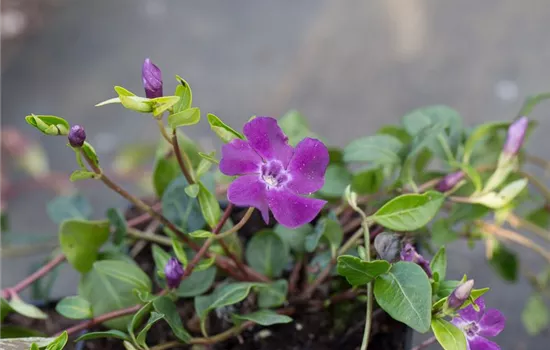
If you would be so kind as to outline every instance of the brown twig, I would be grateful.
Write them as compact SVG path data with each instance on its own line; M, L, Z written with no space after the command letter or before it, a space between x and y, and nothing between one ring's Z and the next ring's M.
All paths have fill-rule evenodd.
M133 306L126 308L109 312L99 316L83 322L64 330L69 335L73 334L79 331L87 329L112 319L132 314L138 311L142 307L141 303ZM55 336L60 335L64 331L59 331Z
M297 286L304 263L304 257L300 256L294 265L289 280L289 290L290 294L296 294L297 290Z
M412 348L411 350L419 350L423 349L428 346L436 342L436 340L435 336L432 336L432 337L424 341L418 345Z
M195 183L193 177L187 168L185 164L184 157L179 146L178 141L176 129L173 129L172 139L172 143L175 155L181 170L185 177L187 181L190 185Z

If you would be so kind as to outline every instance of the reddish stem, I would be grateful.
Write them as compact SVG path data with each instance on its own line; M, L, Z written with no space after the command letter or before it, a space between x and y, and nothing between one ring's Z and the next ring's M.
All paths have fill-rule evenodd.
M297 285L300 277L300 273L304 264L304 260L303 257L300 257L294 266L289 279L289 290L290 294L295 294L297 291Z
M140 303L131 307L110 312L80 323L65 330L69 335L73 334L79 331L87 329L112 319L132 314L138 311L142 306ZM55 336L59 335L64 331L59 331Z

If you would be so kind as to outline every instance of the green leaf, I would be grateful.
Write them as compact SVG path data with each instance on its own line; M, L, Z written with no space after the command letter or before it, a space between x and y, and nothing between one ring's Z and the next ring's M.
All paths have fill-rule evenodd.
M169 126L174 129L178 127L185 126L193 125L197 124L200 120L200 109L196 107L192 108L189 108L174 114L169 115L167 119Z
M168 261L171 257L171 255L162 248L156 244L153 244L151 249L153 257L157 271L164 272L165 265L166 265Z
M145 292L151 292L152 286L149 278L132 260L103 260L95 262L91 271L83 275L79 284L79 295L91 303L94 317L95 317L114 310L118 310L138 304L141 301L133 291L136 289ZM104 323L106 327L122 330L126 329L126 325L131 318L127 316L108 321Z
M174 95L180 97L179 101L174 105L173 109L175 113L188 109L192 106L192 91L189 84L182 78L176 74L176 79L179 83L175 91Z
M92 264L96 261L100 247L108 240L110 231L109 225L109 221L105 220L101 221L88 221L76 219L70 219L62 222L59 231L59 237L61 248L69 263L78 271L82 273L89 271L92 267Z
M528 183L528 179L519 179L508 184L497 193L495 192L489 192L482 195L470 198L470 201L473 203L481 204L493 209L499 209L504 207L508 204L515 198L527 187Z
M382 127L375 133L378 134L389 135L394 137L401 141L403 144L407 144L411 142L412 138L404 128L393 125L387 125Z
M85 299L81 297L77 296L68 296L59 301L56 306L56 311L60 314L67 318L74 319L87 319L93 317L90 303Z
M119 98L121 104L126 108L130 110L142 113L148 113L153 112L154 107L154 103L151 99L135 96L126 96L120 95ZM104 104L99 104L102 105Z
M109 208L106 213L106 215L109 221L110 225L114 230L113 235L113 242L116 246L120 246L123 242L125 236L127 232L126 221L122 213L118 209L114 208Z
M172 247L177 258L182 264L184 268L187 266L188 262L186 253L182 244L178 239L172 238Z
M382 185L384 181L384 176L382 170L379 168L375 168L373 169L365 170L353 175L351 183L351 189L355 192L361 195L371 194L375 193L379 190Z
M391 264L384 260L377 260L369 262L361 260L362 259L349 255L338 256L337 270L339 274L345 277L348 282L353 286L366 285L380 275L386 273L390 270Z
M153 116L157 117L161 115L172 107L178 102L180 98L177 96L161 96L163 97L159 97L152 99L150 99L150 103L153 103Z
M319 191L322 196L329 197L339 198L343 195L346 188L352 181L352 177L350 173L344 165L338 164L332 164L328 166L325 175L325 182L323 186Z
M215 151L212 152L208 154L201 152L198 153L200 157L210 162L210 163L218 165L219 163L219 162L215 157Z
M547 93L543 93L535 95L531 95L527 97L523 105L522 106L518 115L522 116L526 116L530 114L536 105L545 100L550 99L550 93L546 92Z
M211 266L201 271L193 270L192 274L182 281L175 294L179 297L193 297L205 293L213 284L215 280L217 270L215 266Z
M47 319L48 315L35 306L30 304L28 304L21 300L22 299L12 297L9 303L10 308L17 313L30 318L39 319Z
M43 349L50 343L56 339L52 337L48 338L46 337L24 337L22 338L12 338L0 339L0 349L13 350L26 349L37 350L41 348Z
M128 323L127 328L127 330L133 343L137 343L137 340L134 332L143 322L143 321L148 314L150 314L152 307L152 302L148 302L142 306L133 316L130 323Z
M464 146L463 163L468 165L475 146L480 140L487 136L495 133L500 130L506 130L509 126L510 123L506 122L490 122L479 125L470 135L466 141Z
M281 238L277 234L272 231L261 231L263 232L256 233L249 242L246 249L246 258L251 268L269 277L279 277L288 263L290 258L289 253L289 247L285 245Z
M201 259L197 265L195 266L194 271L202 271L207 269L211 267L215 262L215 256L212 256L212 257L204 259Z
M219 118L213 114L207 114L207 118L211 128L222 141L226 143L232 140L237 138L244 139L244 136L232 128L227 125Z
M305 241L307 236L313 231L313 227L309 224L306 224L294 229L291 229L279 224L277 224L274 229L274 231L283 241L293 251L297 253L301 253L305 252Z
M275 324L281 324L288 323L292 322L292 318L288 316L279 314L274 311L266 309L264 309L244 315L240 315L234 314L231 316L234 321L252 321L258 324L265 326L269 326Z
M212 232L204 230L197 230L190 233L188 235L194 238L209 238L214 236L214 234Z
M31 329L20 326L10 325L0 325L0 334L2 339L11 338L16 338L37 337L45 337L45 334L36 330Z
M435 336L440 345L446 350L467 350L467 345L466 338L462 330L459 329L455 326L449 322L443 319L432 319L431 326Z
M69 178L71 182L79 181L80 180L84 180L88 179L95 178L96 174L93 172L80 170L76 170L71 173L70 178Z
M282 305L286 302L287 298L288 288L288 283L285 279L280 279L264 286L258 288L258 306L261 308L266 308L277 307Z
M95 150L92 145L85 141L81 148L81 149L87 157L91 160L93 164L99 167L99 159Z
M38 115L32 114L25 117L26 122L30 125L34 127L43 133L47 135L68 135L70 127L69 123L63 118L51 115Z
M200 190L199 189L198 199L203 216L208 225L212 228L216 226L221 216L221 212L219 204L215 196L207 189L203 183L199 181L198 183Z
M548 327L550 321L550 317L548 309L543 299L540 295L535 294L529 297L521 315L523 324L528 333L533 336L538 334L542 331Z
M550 226L550 214L547 209L543 206L544 207L537 208L528 213L525 217L525 221L526 220L544 229L548 229Z
M126 341L131 341L130 337L125 333L117 330L109 330L107 331L93 332L87 333L77 338L75 341L76 342L87 340L97 339L102 338L114 338Z
M374 214L370 218L379 224L387 228L398 231L413 231L424 226L435 216L442 205L445 198L443 194L435 191L429 191L422 194L404 194L389 201Z
M371 163L374 165L396 165L401 164L400 152L402 151L403 145L397 138L389 135L375 135L373 136L365 137L351 142L344 150L344 158L345 162L366 162Z
M181 170L175 159L171 157L169 158L162 157L158 157L155 161L153 168L153 173L152 177L153 185L155 192L159 198L162 198L168 186L179 177L181 176Z
M180 176L170 183L170 184L166 189L162 197L162 211L164 216L174 224L180 228L185 232L190 232L200 229L206 224L201 211L198 200L190 197L185 193L185 189L188 185L188 183L184 177Z
M458 239L458 235L452 228L449 221L446 219L439 219L434 222L432 226L431 233L432 241L435 246L442 246L452 242Z
M181 319L176 306L172 300L167 296L163 296L156 298L153 302L153 306L156 311L164 315L164 318L174 333L177 338L185 343L187 343L191 340L191 336L184 327L182 323Z
M67 219L88 219L92 214L92 208L90 203L82 194L72 194L74 195L63 196L59 196L48 202L46 207L49 218L56 224L60 224Z
M207 173L210 169L212 165L212 162L208 161L210 160L202 159L198 166L196 170L196 175L197 179L199 179L203 177L203 175Z
M146 342L145 344L147 333L154 324L158 321L164 318L165 315L160 313L155 312L151 312L149 318L147 322L143 328L139 333L136 339L136 343L142 347L146 347Z
M492 253L492 257L489 261L490 264L499 275L506 281L513 282L517 280L518 273L519 269L519 262L516 254L507 248L499 242L495 242L495 243Z
M432 291L430 282L426 274L421 267L416 264L408 262L398 262L393 265L388 273L378 276L374 285L374 295L378 304L393 318L404 323L419 332L424 333L430 329L432 301L431 300Z
M62 350L65 346L67 343L68 339L68 335L67 331L63 331L63 333L56 338L49 344L47 345L46 350Z
M320 138L312 132L309 127L307 120L297 111L291 110L278 120L278 124L287 136L289 140L289 144L294 146L306 137Z
M438 251L433 258L430 263L430 267L433 273L438 273L439 277L440 282L441 281L445 280L447 267L447 261L446 250L444 246L442 246Z

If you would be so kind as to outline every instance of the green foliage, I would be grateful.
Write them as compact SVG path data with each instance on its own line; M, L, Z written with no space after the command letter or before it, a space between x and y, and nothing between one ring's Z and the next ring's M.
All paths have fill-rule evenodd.
M374 295L379 306L383 309L393 318L404 323L419 332L424 333L429 330L431 321L431 313L432 305L431 298L432 292L430 282L426 274L421 267L416 264L407 262L398 262L393 265L388 273L378 276L375 281L374 288Z
M108 240L110 231L109 226L109 221L88 221L77 219L70 219L62 222L59 231L59 239L62 250L70 264L79 272L84 273L90 270L97 258L100 247Z
M530 335L537 335L542 331L547 328L550 322L550 317L548 309L542 297L542 296L535 294L530 296L523 310L521 317L524 326L527 331Z
M113 234L112 239L114 246L120 246L123 242L124 238L127 232L126 221L121 211L115 208L109 208L106 213L107 219L109 220L110 226L113 230Z
M543 206L544 207L537 208L531 211L525 216L525 220L526 220L544 229L548 229L550 226L550 212Z
M56 306L56 311L60 314L68 318L73 319L87 319L93 317L91 306L89 302L85 299L79 296L68 296L59 301Z
M366 285L380 275L387 273L390 270L391 264L384 260L377 260L368 262L356 257L348 255L343 255L338 257L337 268L339 274L345 277L350 284L355 287L356 286Z
M212 130L222 141L226 143L232 140L237 138L244 139L243 135L227 125L219 118L213 114L208 114L207 117L209 123Z
M54 223L59 224L65 220L70 219L88 219L92 214L92 208L90 203L82 194L71 194L73 195L61 196L56 197L47 203L46 209L49 217Z
M435 216L443 203L444 197L441 193L434 191L429 191L423 194L408 194L402 195L391 200L383 206L374 214L370 218L379 224L387 228L397 231L412 231L423 227Z
M164 318L164 314L162 314L155 312L151 312L150 315L149 319L136 338L136 344L142 347L146 347L146 343L145 342L147 333L154 324L158 321Z
M15 312L22 315L30 318L39 319L46 319L49 317L45 313L35 306L30 304L26 303L17 297L12 297L9 303L9 308Z
M382 185L384 181L384 176L382 170L379 168L372 168L374 169L365 170L357 173L353 175L351 182L351 189L355 192L361 195L371 194L375 193L379 190Z
M66 331L65 331L57 337L51 342L46 346L46 350L61 350L64 348L68 341L68 335Z
M281 324L288 323L292 322L292 318L288 316L279 314L271 310L263 309L248 314L242 315L233 314L232 318L235 323L241 323L244 321L252 321L258 324L265 326L269 326L275 324Z
M440 280L445 280L447 267L447 261L446 250L444 246L442 246L438 251L433 258L430 263L430 267L434 275L437 273L439 277Z
M202 228L206 223L201 212L198 200L190 197L185 193L185 189L188 185L188 183L184 177L180 176L171 182L162 196L162 211L164 216L185 232L191 232Z
M499 209L504 207L508 204L515 198L527 187L528 183L527 179L520 179L510 183L505 186L498 192L489 192L482 195L471 198L471 202L481 204L493 209Z
M285 244L289 246L292 251L296 253L301 253L305 252L306 248L305 246L306 238L313 230L312 224L306 224L297 228L293 229L288 228L279 224L275 226L274 232L282 239Z
M325 182L323 187L318 191L322 196L329 197L338 198L342 196L346 188L352 181L352 176L345 166L338 164L329 165L325 174Z
M395 137L388 135L375 135L373 136L365 137L351 142L344 150L344 159L346 163L355 162L360 162L369 163L373 165L390 166L401 165L401 159L400 155L403 147L403 144Z
M309 124L302 114L295 110L291 110L278 120L278 124L289 139L289 144L294 146L302 140L307 137L316 138L320 138L312 132L309 127Z
M286 302L288 290L288 283L285 279L281 279L276 281L258 288L258 306L261 308L266 308L277 307L282 305Z
M75 182L81 180L91 179L96 177L96 174L93 172L80 170L76 170L71 173L70 178L69 178L71 182Z
M176 295L180 297L192 297L203 294L211 287L214 282L216 275L216 267L212 266L207 268L200 271L196 269L193 270L192 274L181 282L180 285L176 291Z
M516 254L498 242L494 242L494 247L492 251L491 258L489 261L490 264L499 275L506 281L512 282L517 280L518 273L519 269L519 262Z
M437 319L433 319L431 323L431 327L437 340L442 347L446 350L467 350L467 345L466 338L463 332L455 326L449 322L439 318Z
M68 134L70 127L69 123L63 118L51 115L36 115L32 114L25 117L26 122L30 125L34 127L43 133L52 136L59 135L63 136Z
M216 198L205 186L202 182L198 182L199 188L198 199L203 217L206 222L210 227L214 228L220 219L221 213L219 204Z
M17 338L38 337L45 337L46 335L41 332L31 329L20 326L10 325L0 325L0 335L2 339L11 338ZM0 339L0 345L2 344Z
M333 215L331 216L320 219L312 232L306 236L305 241L305 248L307 252L312 252L316 249L321 237L325 237L329 243L331 250L333 256L336 256L336 252L342 241L343 237L343 232L339 222L337 218Z
M289 252L289 248L275 232L267 230L255 234L249 242L246 249L246 260L253 269L269 277L279 277L288 263L290 258Z
M192 91L190 85L182 78L178 75L176 75L176 79L179 83L175 91L174 95L179 97L179 99L173 107L174 114L185 110L191 108L193 99L192 98Z
M77 338L75 341L76 342L87 340L97 339L104 338L114 338L126 341L130 341L130 337L125 333L118 330L107 330L109 331L91 332L87 333Z
M193 108L189 108L176 113L172 114L168 116L168 125L174 129L183 126L188 126L197 124L200 120L200 109L195 107Z

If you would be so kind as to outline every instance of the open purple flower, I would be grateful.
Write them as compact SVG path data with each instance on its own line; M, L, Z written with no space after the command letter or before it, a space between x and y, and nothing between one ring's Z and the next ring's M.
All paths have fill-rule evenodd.
M430 279L432 276L432 272L430 267L429 260L426 260L423 256L418 253L412 244L406 243L401 251L400 255L402 261L412 262L418 264L426 273Z
M493 309L486 309L484 299L481 297L475 301L480 311L476 311L472 305L458 311L459 316L455 317L451 322L463 331L466 337L468 345L468 350L500 350L500 347L495 343L486 339L485 337L493 337L498 335L505 327L505 317L499 310Z
M516 155L519 151L523 144L524 140L527 130L529 122L527 116L522 116L511 124L508 129L507 138L503 150L504 153L511 155Z
M295 149L288 144L288 139L278 125L274 118L266 117L257 117L244 125L243 133L248 140L236 139L223 146L221 159L219 168L222 173L229 176L241 175L228 187L228 200L232 203L239 206L251 206L256 208L260 211L265 222L269 223L269 209L273 212L275 219L281 224L290 228L295 228L309 222L315 218L327 201L302 196L310 194L320 189L324 184L324 175L329 162L329 155L326 146L319 140L307 138L298 143Z

